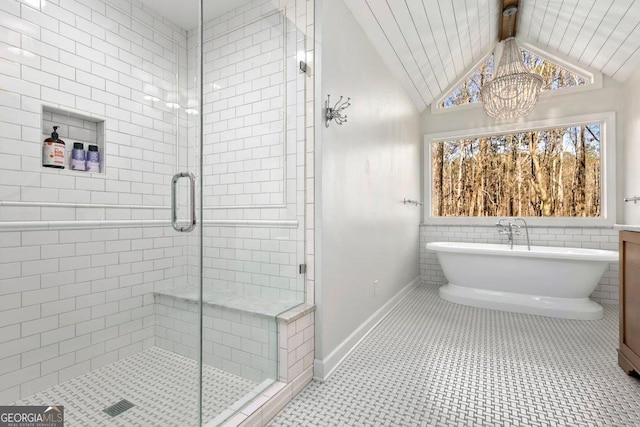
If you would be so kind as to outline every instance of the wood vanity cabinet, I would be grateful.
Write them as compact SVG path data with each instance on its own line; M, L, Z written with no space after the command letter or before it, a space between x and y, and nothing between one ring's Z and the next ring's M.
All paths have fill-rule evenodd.
M640 232L621 231L619 236L620 278L620 339L618 353L618 362L621 368L629 375L634 371L640 375Z

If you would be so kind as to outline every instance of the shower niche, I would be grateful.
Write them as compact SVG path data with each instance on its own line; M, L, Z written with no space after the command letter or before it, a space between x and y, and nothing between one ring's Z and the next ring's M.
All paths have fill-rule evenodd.
M56 169L60 171L76 174L83 174L92 175L105 173L105 119L51 106L43 105L41 117L42 139L40 143L47 138L50 138L55 126L60 139L65 142L64 169ZM83 147L85 158L88 156L89 146L96 146L99 154L99 171L73 170L71 167L72 151L74 147L74 143L82 143ZM57 170L42 166L43 170Z

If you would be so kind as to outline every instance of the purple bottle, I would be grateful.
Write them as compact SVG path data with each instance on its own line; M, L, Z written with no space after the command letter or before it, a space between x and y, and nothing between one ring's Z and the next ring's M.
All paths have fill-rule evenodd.
M73 145L72 155L71 162L71 169L74 170L85 171L86 167L86 162L85 155L84 146L82 142L74 142Z
M91 172L100 172L100 157L97 145L89 145L88 148L86 160L86 171Z

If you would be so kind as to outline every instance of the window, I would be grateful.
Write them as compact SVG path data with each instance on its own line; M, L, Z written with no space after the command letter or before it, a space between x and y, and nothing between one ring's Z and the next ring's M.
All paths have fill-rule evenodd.
M493 78L494 64L494 56L492 53L486 60L482 62L480 66L476 69L438 105L439 109L480 102L480 91L483 85Z
M613 194L615 190L615 177L613 171L613 112L589 117L589 121L579 118L531 123L526 128L512 129L504 126L493 131L488 129L449 135L426 135L425 140L425 188L427 192L424 199L430 203L425 208L425 217L442 219L460 217L493 217L512 216L569 219L608 220L613 221Z
M591 84L591 78L574 71L572 71L529 50L520 48L525 66L532 72L536 73L543 77L545 83L542 88L542 92L581 86ZM492 53L478 66L437 105L438 109L442 109L481 102L480 97L480 91L484 83L491 80L496 66Z
M544 84L540 91L558 90L565 88L581 86L586 85L590 83L590 79L577 73L570 71L527 50L521 49L523 56L523 61L528 70L542 76L544 80Z

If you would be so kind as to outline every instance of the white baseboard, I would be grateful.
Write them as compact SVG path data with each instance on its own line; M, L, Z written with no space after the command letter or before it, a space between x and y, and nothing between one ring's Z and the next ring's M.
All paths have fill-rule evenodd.
M377 325L381 321L416 287L421 283L419 275L401 290L385 304L374 313L364 322L348 337L342 342L323 360L314 359L314 379L324 381L328 379L342 362Z

